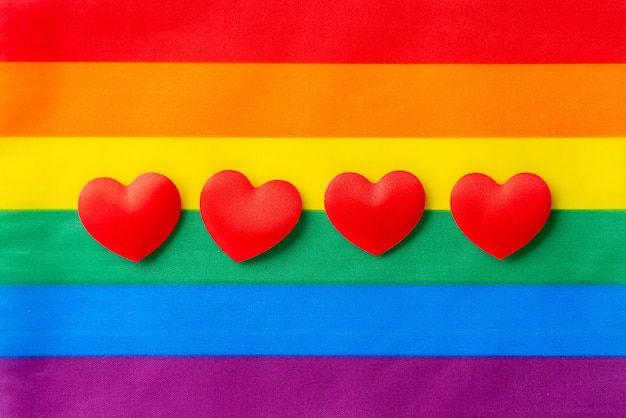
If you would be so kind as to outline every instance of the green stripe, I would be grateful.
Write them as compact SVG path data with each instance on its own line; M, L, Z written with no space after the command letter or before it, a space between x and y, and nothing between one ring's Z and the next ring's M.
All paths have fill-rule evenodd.
M447 211L427 211L416 230L401 244L382 256L374 257L349 244L332 226L323 211L305 211L298 226L288 238L269 252L243 263L235 263L218 248L207 233L197 211L184 211L177 229L167 243L146 259L136 264L110 253L93 240L83 228L75 211L0 211L0 285L84 284L392 284L626 284L626 211L553 211L547 225L536 239L524 249L502 261L485 254L464 237Z

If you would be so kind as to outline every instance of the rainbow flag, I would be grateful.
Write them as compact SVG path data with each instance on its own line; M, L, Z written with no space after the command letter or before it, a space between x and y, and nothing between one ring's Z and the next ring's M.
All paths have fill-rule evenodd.
M475 1L413 0L320 0L316 1L134 0L0 0L0 417L461 417L624 417L626 407L626 3L617 0ZM168 177L179 191L183 211L172 234L158 249L137 263L104 249L86 230L77 211L81 189L93 179L107 176L127 185L147 171ZM224 170L241 171L255 186L277 179L289 181L300 193L303 209L296 227L274 248L246 261L236 262L217 245L202 222L200 197L207 179ZM485 173L501 184L517 173L535 173L549 185L553 205L546 225L528 245L501 261L478 248L459 230L450 210L450 195L457 181L468 173ZM425 210L413 232L392 249L376 257L347 241L326 216L324 196L328 184L342 172L360 173L372 182L397 169L415 174L424 186Z

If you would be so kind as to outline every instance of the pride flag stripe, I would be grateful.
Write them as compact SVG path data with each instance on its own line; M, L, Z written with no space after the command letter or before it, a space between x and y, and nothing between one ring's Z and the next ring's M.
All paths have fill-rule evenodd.
M626 10L621 2L608 0L547 0L540 3L530 3L524 0L511 0L501 4L486 0L466 2L454 1L405 0L383 5L376 0L318 0L313 3L305 0L283 2L279 0L242 2L190 0L167 0L156 3L117 1L88 1L77 5L70 0L40 0L26 3L6 2L1 6L0 59L15 61L169 61L192 62L427 63L597 63L623 62L626 58Z
M626 356L626 311L622 303L626 297L626 286L400 286L110 286L36 286L14 287L0 287L0 357L57 356L185 355L225 355L426 356Z
M375 257L353 246L334 229L323 211L305 211L294 231L279 245L260 257L241 263L236 263L220 250L207 232L197 211L184 211L177 228L169 240L152 256L136 265L108 251L91 238L84 229L75 211L0 211L0 285L112 285L203 284L360 285L498 285L615 284L626 285L626 261L624 257L626 222L626 211L553 211L543 231L526 248L504 260L497 260L472 244L457 227L449 212L426 211L415 231L396 248L380 257Z
M11 63L0 63L0 136L100 136L355 137L625 137L626 72L624 64L568 65L358 65L288 64Z
M466 416L508 416L513 411L518 418L536 418L539 410L541 417L588 416L619 417L626 408L626 380L626 359L620 358L419 358L233 357L229 358L215 357L112 357L106 358L0 359L0 386L9 389L13 396L0 398L0 412L5 416L53 416L61 410L80 416L98 416L105 410L108 417L128 417L129 405L136 416L234 417L250 415L269 417L305 417L322 416L328 418L377 418L384 416L411 418L418 416L457 416L460 410Z
M283 179L294 184L302 196L305 210L324 210L324 192L329 182L340 173L350 171L361 173L374 182L390 171L406 169L419 177L426 191L426 208L437 210L449 210L450 193L457 180L468 173L483 172L502 184L518 172L532 172L542 177L551 188L554 209L626 209L626 138L518 138L453 138L410 139L382 138L332 138L80 138L21 138L0 143L0 183L2 187L0 209L76 209L79 192L87 182L97 177L111 177L128 184L142 173L152 171L160 172L172 179L181 193L183 208L198 209L200 192L207 179L218 171L232 169L242 171L256 187L273 179Z

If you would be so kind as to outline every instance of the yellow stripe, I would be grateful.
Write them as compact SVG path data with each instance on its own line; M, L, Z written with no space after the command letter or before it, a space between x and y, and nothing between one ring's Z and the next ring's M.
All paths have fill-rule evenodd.
M18 138L0 140L0 209L74 209L81 187L92 178L106 176L128 183L141 173L149 171L159 172L171 178L180 189L185 209L198 209L202 185L215 172L226 169L239 170L248 176L255 186L275 178L292 182L302 194L305 209L323 209L323 197L326 186L335 175L345 171L360 172L374 182L391 170L408 170L420 178L426 190L428 209L449 210L449 194L456 180L469 172L483 172L502 183L515 173L528 171L542 176L552 189L554 209L626 209L626 138L530 139L381 139L199 138Z

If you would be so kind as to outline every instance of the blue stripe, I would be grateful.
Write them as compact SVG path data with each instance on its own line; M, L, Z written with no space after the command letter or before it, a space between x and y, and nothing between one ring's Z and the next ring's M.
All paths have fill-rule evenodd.
M344 286L81 286L39 286L0 286L0 356L145 355L387 355L488 356L495 355L544 356L626 356L626 286L428 286L424 287Z

